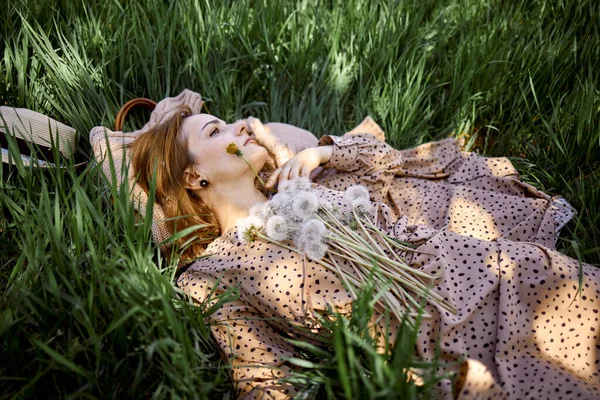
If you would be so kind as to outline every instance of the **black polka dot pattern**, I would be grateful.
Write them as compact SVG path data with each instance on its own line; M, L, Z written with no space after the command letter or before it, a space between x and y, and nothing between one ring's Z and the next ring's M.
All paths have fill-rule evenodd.
M442 360L468 359L460 369L456 393L459 398L563 398L596 398L600 397L598 320L600 277L595 267L582 264L583 284L581 296L577 296L579 266L577 262L553 250L555 234L568 219L570 208L556 199L551 199L518 181L510 163L501 159L477 159L459 152L454 142L446 141L431 143L409 151L398 152L368 135L356 135L343 142L338 138L322 139L335 143L331 164L340 170L333 174L324 174L331 189L315 185L319 197L335 204L342 193L335 191L356 183L364 184L377 204L377 222L392 235L419 246L418 252L402 254L412 266L438 275L434 288L458 309L457 315L428 306L432 317L422 322L416 351L423 359L432 359L439 344ZM330 306L342 313L350 311L352 298L335 275L292 251L265 242L241 243L234 228L212 243L207 250L210 256L194 263L178 280L178 285L199 303L216 298L232 287L240 293L239 299L221 308L210 317L214 336L231 364L238 397L259 398L293 398L296 392L291 385L277 382L292 368L283 359L296 354L282 336L310 340L310 334L320 332L314 316ZM450 383L443 381L439 388L442 397L452 398ZM391 341L398 328L398 321L392 321ZM393 191L408 187L416 188L399 195ZM383 326L376 331L382 341ZM493 185L487 193L484 185Z
M600 398L600 347L599 343L600 273L596 267L582 264L583 282L581 297L577 297L579 266L577 261L543 246L530 243L516 243L502 238L494 241L485 241L440 230L418 249L424 253L407 255L411 264L431 273L441 272L442 276L437 281L435 289L454 304L458 311L456 315L430 308L433 318L422 322L417 351L423 358L431 359L439 343L443 360L457 360L461 356L481 362L510 398L541 398L545 399ZM419 231L420 226L408 226L407 232L399 237L412 242L411 230ZM476 377L467 376L466 381L477 385ZM479 387L478 398L487 398ZM498 393L495 388L489 395Z
M553 198L525 183L518 180L518 173L507 158L486 158L470 153L462 153L457 142L451 139L425 144L412 149L399 151L367 134L341 136L326 136L320 139L320 145L335 143L335 151L327 166L336 171L327 170L315 177L315 182L333 189L343 190L356 183L366 186L372 192L372 200L386 203L391 208L394 217L407 216L410 224L423 224L438 229L445 227L454 232L487 240L503 237L515 241L526 241L539 243L554 249L558 232L573 216L573 211L568 203L561 198ZM389 167L385 170L379 169L385 162Z

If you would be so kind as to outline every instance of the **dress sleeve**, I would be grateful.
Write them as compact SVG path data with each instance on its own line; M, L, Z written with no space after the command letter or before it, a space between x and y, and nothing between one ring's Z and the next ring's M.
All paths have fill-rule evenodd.
M354 134L341 137L333 136L324 136L319 140L319 145L333 145L333 152L331 158L324 166L335 169L339 171L351 173L358 184L365 186L370 192L372 201L385 202L391 183L396 173L401 170L403 163L401 153L392 147L369 134Z
M223 357L231 367L237 399L286 399L293 398L297 392L290 383L280 383L279 380L289 375L290 369L284 358L289 357L298 357L293 348L265 319L255 308L249 305L242 300L236 300L225 304L210 316L210 322L211 330L218 344ZM183 273L177 284L200 303L205 302L213 286L210 281L197 271ZM218 297L223 288L220 286L212 295Z

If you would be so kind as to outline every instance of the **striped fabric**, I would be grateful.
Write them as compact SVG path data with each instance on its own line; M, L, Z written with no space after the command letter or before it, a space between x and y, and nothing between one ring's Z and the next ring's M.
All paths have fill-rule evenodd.
M38 157L37 165L41 167L55 166L61 160L55 160L52 145L56 146L63 158L70 159L73 155L77 147L77 134L75 129L68 126L40 113L27 109L2 106L0 110L0 140L3 163L15 163L9 154L7 136L11 136L15 141L21 154L21 159L24 165L28 165ZM37 151L36 157L31 157L31 144Z

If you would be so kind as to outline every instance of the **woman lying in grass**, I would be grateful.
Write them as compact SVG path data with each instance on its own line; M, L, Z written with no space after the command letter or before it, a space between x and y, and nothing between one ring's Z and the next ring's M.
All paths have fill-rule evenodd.
M559 199L552 199L518 180L515 170L506 159L489 159L461 153L452 139L398 152L371 134L356 133L342 137L324 136L317 147L306 148L268 174L267 189L286 186L291 179L312 176L312 189L320 204L341 204L347 188L359 183L368 190L373 225L405 244L397 253L410 267L436 278L431 289L451 307L432 302L426 305L427 318L421 322L416 352L424 359L432 359L439 345L441 361L464 359L454 393L460 398L592 398L600 396L598 347L600 275L597 270L553 250L556 233L570 217L570 207ZM209 114L192 114L186 107L172 106L161 122L145 130L131 146L133 166L145 191L156 181L156 200L168 217L187 216L171 222L171 229L202 225L195 234L196 241L184 251L187 258L207 256L189 265L176 284L201 305L213 302L230 289L239 291L239 299L224 305L211 316L213 333L232 369L238 396L252 398L294 398L297 388L279 380L289 374L291 366L286 360L298 355L284 336L310 341L320 332L318 317L330 308L342 314L350 312L354 293L320 256L305 257L282 243L259 239L249 242L238 225L269 199L253 171L265 170L272 153L256 139L262 127L256 119L229 124ZM393 342L400 324L392 309L390 321L378 318L382 312L373 314L373 332L382 347ZM346 260L329 254L326 258L348 274ZM448 398L453 394L449 382L441 382L440 389ZM232 143L239 151L227 152Z

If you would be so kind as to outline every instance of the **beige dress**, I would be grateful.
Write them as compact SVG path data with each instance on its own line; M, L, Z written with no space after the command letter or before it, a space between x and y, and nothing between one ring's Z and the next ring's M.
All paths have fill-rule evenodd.
M423 321L419 335L417 353L426 360L432 358L438 341L443 361L467 357L459 376L459 398L596 398L600 397L598 320L600 279L597 268L583 264L583 296L576 298L580 267L577 262L553 250L556 232L571 217L568 205L545 195L518 181L513 168L506 159L488 159L460 153L454 143L448 140L425 145L409 151L398 151L368 135L321 138L321 144L334 143L334 154L327 166L335 170L324 171L315 180L326 186L314 185L320 197L333 202L341 195L336 191L356 182L366 185L377 206L377 223L392 235L418 245L423 252L403 254L409 264L426 271L440 273L435 288L459 310L456 315L427 306L432 318ZM192 264L179 278L178 285L199 303L213 301L229 288L236 288L240 299L226 304L211 316L213 334L231 366L238 396L252 398L293 398L295 390L291 385L277 382L290 371L283 358L297 355L280 333L310 341L310 332L319 332L313 316L331 306L343 313L350 310L352 298L334 274L291 251L259 240L244 246L237 236L237 229L232 229L213 242L206 251L212 256ZM440 388L450 398L452 390L447 383ZM390 334L394 337L398 324L394 320Z
M346 135L342 137L326 136L320 139L320 145L335 143L339 150L329 163L330 168L315 177L314 181L329 188L343 190L354 184L360 184L369 188L372 194L372 200L382 202L390 206L394 217L407 216L409 224L422 224L438 229L445 227L454 232L491 241L500 237L515 241L532 241L554 249L558 232L573 216L573 209L562 197L553 198L518 179L518 173L507 158L485 158L472 153L461 152L458 144L453 138L422 145L412 149L398 151L378 141L367 144L356 144L355 135ZM391 152L384 160L391 163L388 167L373 171L368 170L369 157L361 154L365 146L376 152L379 145ZM377 162L378 155L374 155L373 162Z

